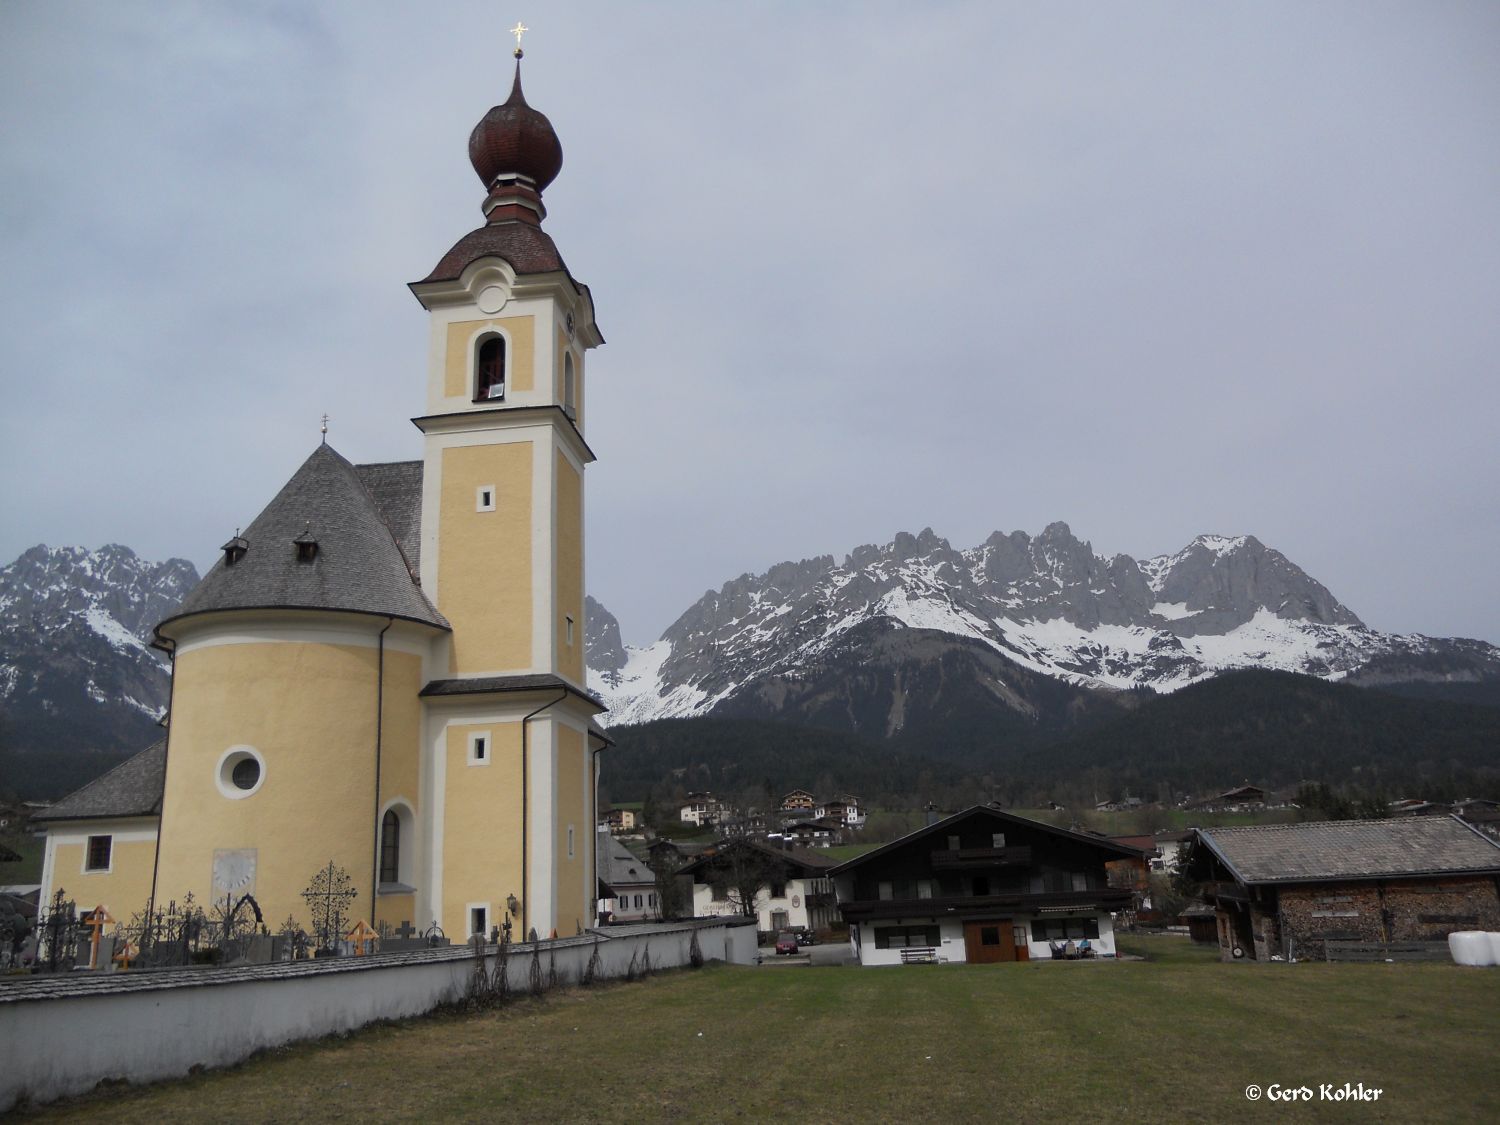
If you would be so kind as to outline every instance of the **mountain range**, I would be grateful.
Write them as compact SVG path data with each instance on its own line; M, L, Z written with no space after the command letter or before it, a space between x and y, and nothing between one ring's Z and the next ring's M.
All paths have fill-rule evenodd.
M591 687L610 705L609 721L618 725L700 715L790 719L890 739L921 729L946 734L1065 729L1092 714L1128 706L1132 691L1171 692L1231 669L1281 670L1352 683L1392 685L1429 684L1438 693L1491 693L1500 687L1500 649L1483 641L1390 634L1369 628L1322 584L1253 536L1200 535L1179 552L1138 561L1124 554L1105 558L1059 521L1036 535L997 532L976 547L958 550L930 530L855 549L840 562L829 556L780 564L759 575L746 574L703 596L648 647L620 645L618 625L597 602L589 605Z
M1252 536L1201 536L1174 554L1142 560L1097 554L1060 522L1038 534L996 532L975 548L956 549L929 529L854 550L840 562L828 555L740 576L694 602L651 646L629 647L608 609L588 599L586 636L591 688L603 698L624 749L627 730L664 720L766 721L846 734L854 741L825 743L832 762L850 746L891 746L903 761L943 759L982 771L1006 762L1034 776L1067 763L1045 749L1066 739L1081 739L1078 764L1096 770L1108 757L1109 731L1158 700L1194 695L1193 686L1237 669L1284 672L1453 701L1500 703L1500 649L1481 641L1383 633L1368 627L1323 585ZM172 612L199 578L191 563L178 558L155 564L115 544L99 549L34 547L0 572L0 790L56 797L150 742L169 695L167 662L149 644L153 626ZM1149 775L1142 738L1166 738L1159 709L1154 719L1133 719L1131 776ZM1302 692L1296 696L1314 712L1359 710L1357 697ZM1280 699L1300 677L1256 681L1254 700ZM1484 757L1464 735L1464 757L1469 766ZM1193 720L1202 738L1213 737L1201 715ZM1434 726L1429 717L1399 720Z

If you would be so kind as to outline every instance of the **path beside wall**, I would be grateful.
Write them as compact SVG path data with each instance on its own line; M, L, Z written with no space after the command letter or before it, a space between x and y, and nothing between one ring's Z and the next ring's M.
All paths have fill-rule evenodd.
M0 980L0 1114L24 1098L36 1104L86 1092L105 1079L142 1083L186 1075L191 1068L233 1065L261 1049L357 1028L375 1020L416 1016L463 997L475 972L476 956L465 946L409 952L234 968L184 969L105 974L85 973ZM756 955L756 929L729 919L610 927L568 939L510 945L505 976L512 991L523 992L530 986L532 958L537 958L544 986L555 963L558 985L578 983L597 948L597 979L623 978L648 955L652 969L688 966L694 934L703 958L753 965ZM487 949L487 968L493 970L496 947Z

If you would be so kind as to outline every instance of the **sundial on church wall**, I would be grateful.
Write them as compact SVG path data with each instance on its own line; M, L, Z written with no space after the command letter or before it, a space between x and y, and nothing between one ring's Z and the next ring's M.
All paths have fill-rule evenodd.
M215 899L228 895L237 895L253 892L257 863L257 850L253 848L238 849L218 849L214 852L212 870L212 894Z

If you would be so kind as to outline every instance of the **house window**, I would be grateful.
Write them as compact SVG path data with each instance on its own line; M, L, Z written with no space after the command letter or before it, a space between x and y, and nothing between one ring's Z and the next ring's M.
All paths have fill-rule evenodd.
M993 926L982 926L980 929L980 939L981 945L994 947L1001 945L999 925Z
M992 833L992 847L997 849L1006 847L1005 838L1005 833Z
M496 492L494 484L479 485L476 490L476 512L492 512L496 510Z
M948 848L955 851L959 850L961 846L959 835L948 835Z
M890 949L935 947L940 944L940 928L936 926L896 928L886 927L874 929L875 945L877 949Z
M711 893L712 901L717 902L723 902L727 901L728 895L727 887L723 886L711 886Z
M885 901L891 901L894 897L894 893L893 883L886 881L881 881L878 886L878 899Z
M971 892L974 897L984 897L990 894L990 885L988 877L984 876L977 876L973 878Z
M395 810L387 810L382 820L379 882L384 883L395 883L399 881L400 820Z
M782 898L786 897L786 882L771 883L770 898Z
M1071 918L1065 919L1034 920L1031 924L1031 936L1033 941L1041 942L1056 940L1060 941L1064 940L1099 939L1099 928L1097 918Z
M567 417L576 420L575 394L575 379L574 364L571 352L565 352L563 391L563 410Z
M931 880L924 879L917 882L917 897L920 899L929 899L933 897L933 884Z
M490 731L471 733L468 738L468 764L472 766L481 766L488 765L490 760L489 749Z
M1081 872L1076 872L1071 875L1072 890L1076 892L1089 890L1087 873Z
M506 348L504 338L492 335L480 344L476 360L475 401L503 401L505 394Z
M648 904L651 908L655 908L656 904L656 896L654 892L648 894Z
M638 911L642 905L642 897L639 893L634 896L634 906Z
M88 837L85 871L106 871L110 869L112 850L112 835L96 835Z
M488 910L487 906L470 906L470 936L477 935L483 936L487 931L487 924Z

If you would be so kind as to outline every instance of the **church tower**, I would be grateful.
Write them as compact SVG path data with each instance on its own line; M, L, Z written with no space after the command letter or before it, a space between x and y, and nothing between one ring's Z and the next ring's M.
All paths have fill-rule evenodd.
M562 168L562 148L547 118L528 104L521 89L520 48L509 99L488 111L470 134L469 156L485 190L485 225L463 237L412 290L429 314L430 340L425 414L413 420L424 436L420 585L451 626L426 688L428 789L437 799L432 861L434 909L447 919L463 914L466 927L500 919L487 888L501 869L524 928L570 934L590 921L593 894L594 772L589 731L599 706L587 693L584 651L584 469L595 458L585 439L585 354L602 342L588 288L574 280L541 223L547 213L541 195ZM494 838L497 818L523 827L519 854Z
M594 457L585 439L585 353L602 343L588 289L573 278L542 225L542 193L561 170L562 148L547 118L528 105L521 90L519 46L510 98L485 114L470 136L469 155L484 187L484 225L461 238L411 290L429 315L422 460L355 466L321 443L259 515L223 545L223 556L155 635L174 663L166 739L51 809L43 883L121 913L188 901L253 911L264 922L307 923L311 903L337 884L352 902L347 917L404 934L438 925L453 941L511 926L512 936L570 936L594 920L595 754L607 741L593 720L603 707L587 690L584 644L584 470Z

